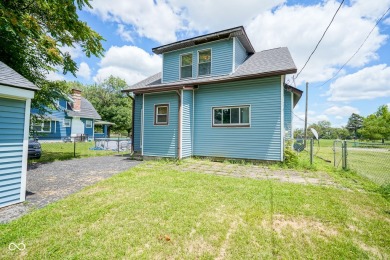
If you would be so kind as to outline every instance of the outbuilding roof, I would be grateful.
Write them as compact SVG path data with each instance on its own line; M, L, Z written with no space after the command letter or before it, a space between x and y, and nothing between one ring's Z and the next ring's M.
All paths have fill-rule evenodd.
M176 82L161 83L161 73L158 73L149 77L144 80L137 83L124 90L126 92L145 92L161 90L168 88L180 87L213 83L232 81L254 78L259 78L276 75L292 74L296 73L297 69L287 47L278 48L257 52L249 56L244 63L239 66L236 71L231 74L220 76L214 76L175 81Z
M39 88L32 83L17 72L8 66L4 63L0 61L0 84L2 85L11 86L17 88L32 90L39 90Z
M179 41L165 45L153 48L152 51L157 54L161 54L167 52L198 45L217 40L225 39L233 37L237 37L240 41L244 48L246 49L247 53L251 54L256 53L247 35L243 26L238 26L240 27L236 27L216 32L187 39Z
M81 97L81 104L80 111L69 110L71 109L66 110L67 115L71 117L78 117L96 119L101 119L101 117L90 102L86 99L83 97Z

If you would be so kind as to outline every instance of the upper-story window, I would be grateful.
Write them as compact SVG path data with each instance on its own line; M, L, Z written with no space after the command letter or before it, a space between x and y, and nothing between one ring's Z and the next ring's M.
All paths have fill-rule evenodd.
M192 53L188 53L190 54L185 54L181 55L181 60L180 77L183 78L191 78L192 76Z
M210 75L211 73L211 49L206 49L208 50L202 50L198 52L198 58L199 56L198 65L198 76Z

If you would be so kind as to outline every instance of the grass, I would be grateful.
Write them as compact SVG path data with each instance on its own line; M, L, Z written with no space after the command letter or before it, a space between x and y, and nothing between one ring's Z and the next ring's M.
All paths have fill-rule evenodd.
M353 141L347 141L347 167L352 171L354 171L360 175L374 182L379 185L383 185L390 184L390 148L388 145L380 146L375 148L369 147L355 146ZM334 166L334 159L336 159L336 166L341 169L342 163L341 161L342 157L341 152L342 154L341 142L337 142L335 147L336 151L336 158L334 158L333 144L334 140L320 140L319 144L316 140L314 143L314 153L316 156L313 161L322 161L327 160L332 162L328 165ZM301 158L302 164L309 162L308 153L302 152L300 156ZM322 167L323 165L321 162L316 166L324 169L321 170L332 171L331 167ZM310 169L310 166L306 167Z
M54 142L41 142L42 151L42 155L39 160L35 159L30 161L35 162L49 162L57 160L67 160L75 158L87 157L102 156L109 155L118 154L117 151L101 150L89 150L95 146L95 142L76 142L76 155L74 152L75 147L74 143ZM121 153L125 152L120 152Z
M147 259L185 258L189 259L306 258L342 259L380 258L385 259L390 258L390 202L374 192L341 189L330 187L305 185L200 174L196 172L179 172L174 170L175 162L160 161L144 163L132 169L90 187L63 200L36 211L8 224L0 225L0 255L6 259L24 258L31 259L53 258L86 259L138 258ZM9 243L25 243L26 251L8 250Z

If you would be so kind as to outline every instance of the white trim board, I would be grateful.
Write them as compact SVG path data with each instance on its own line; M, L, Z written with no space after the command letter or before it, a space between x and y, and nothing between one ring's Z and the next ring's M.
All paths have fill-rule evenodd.
M25 115L24 128L23 149L22 164L21 181L20 202L21 202L25 201L26 193L26 182L27 168L28 152L29 132L30 115L31 99L27 99L26 101L25 108Z
M21 100L32 99L34 96L34 91L32 90L21 89L16 87L12 87L3 85L0 84L0 96L7 97L5 98L17 99Z

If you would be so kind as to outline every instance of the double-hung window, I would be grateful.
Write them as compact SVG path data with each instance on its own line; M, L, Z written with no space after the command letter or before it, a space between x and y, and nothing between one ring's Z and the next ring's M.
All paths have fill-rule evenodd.
M93 125L92 120L86 120L86 128L92 128Z
M192 53L188 53L190 54L184 54L179 57L181 57L180 66L181 64L180 71L180 75L181 79L186 78L192 78Z
M218 107L214 107L213 110L213 127L227 127L232 126L245 127L249 127L250 125L250 106L246 105L244 106L238 106Z
M71 127L71 119L66 119L66 117L63 121L63 126L66 127Z
M160 105L155 105L155 117L154 124L157 125L168 125L169 119L169 104L158 104Z
M206 49L208 50L202 50L198 52L198 76L203 76L212 74L211 73L211 49Z
M37 132L41 132L50 133L51 131L51 121L46 120L44 121L39 121L34 123L33 126L33 130Z

